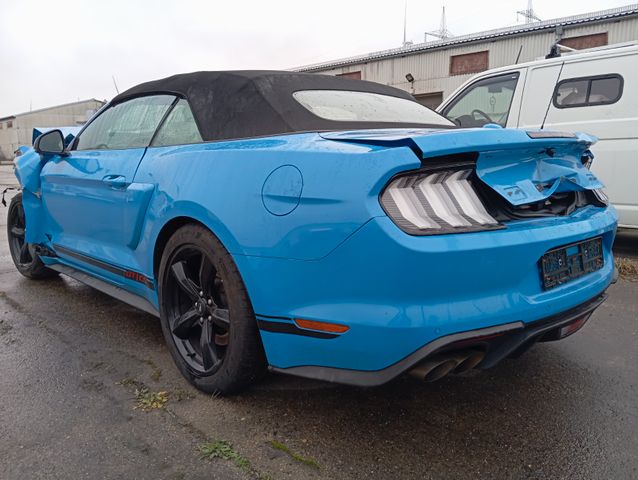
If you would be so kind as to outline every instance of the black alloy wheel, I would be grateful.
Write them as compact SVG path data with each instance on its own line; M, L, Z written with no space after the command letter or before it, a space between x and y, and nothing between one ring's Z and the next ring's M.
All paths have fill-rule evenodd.
M204 392L218 394L232 394L246 388L266 372L266 358L252 305L242 279L233 258L213 233L199 224L187 224L176 230L168 240L163 250L158 273L160 317L163 333L176 366L188 381Z
M173 254L170 264L170 274L166 280L166 291L170 292L167 299L168 321L175 345L195 376L207 376L219 369L224 359L229 340L230 319L224 284L207 253L195 245L188 245L179 249Z

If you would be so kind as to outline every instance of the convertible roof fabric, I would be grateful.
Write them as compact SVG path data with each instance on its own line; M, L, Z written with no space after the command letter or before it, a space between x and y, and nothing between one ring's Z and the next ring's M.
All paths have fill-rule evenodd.
M411 95L399 89L371 82L341 78L333 76L279 71L230 71L208 72L207 71L176 75L138 85L116 96L111 103L118 103L136 96L166 93L176 94L188 100L204 141L257 137L296 132L402 127L443 127L438 125L411 124L405 123L336 121L324 119L313 114L294 99L293 93L302 90L344 90L377 93L415 101Z

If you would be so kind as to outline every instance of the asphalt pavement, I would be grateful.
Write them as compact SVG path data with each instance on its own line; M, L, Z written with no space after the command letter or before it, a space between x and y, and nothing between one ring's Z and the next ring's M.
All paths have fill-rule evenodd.
M0 205L0 480L106 478L165 479L243 478L298 479L480 479L638 479L638 283L623 279L609 289L610 297L580 332L563 341L538 345L518 360L508 360L488 371L473 371L426 385L405 377L377 389L361 389L271 375L243 395L219 399L194 390L178 373L164 344L158 320L66 277L45 281L30 281L18 275L9 256L6 239L6 209ZM9 167L1 166L0 185L14 183ZM636 255L638 248L628 239L623 255Z

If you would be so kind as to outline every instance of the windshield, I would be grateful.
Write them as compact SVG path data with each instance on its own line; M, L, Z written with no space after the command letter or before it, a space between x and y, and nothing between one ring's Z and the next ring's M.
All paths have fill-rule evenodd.
M459 96L444 109L442 113L463 128L471 128L480 127L489 123L496 123L505 128L517 83L519 74L513 73L484 79L477 81L461 92Z
M380 122L453 126L454 124L435 112L423 106L415 101L381 94L355 91L327 90L304 90L293 93L294 98L303 106L315 115L324 119L333 121L356 122Z

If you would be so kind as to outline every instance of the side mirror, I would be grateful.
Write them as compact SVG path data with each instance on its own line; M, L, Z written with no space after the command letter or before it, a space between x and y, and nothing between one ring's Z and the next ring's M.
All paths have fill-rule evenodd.
M36 152L40 154L59 155L64 155L64 138L62 132L57 129L45 133L39 136L34 143L34 148Z

